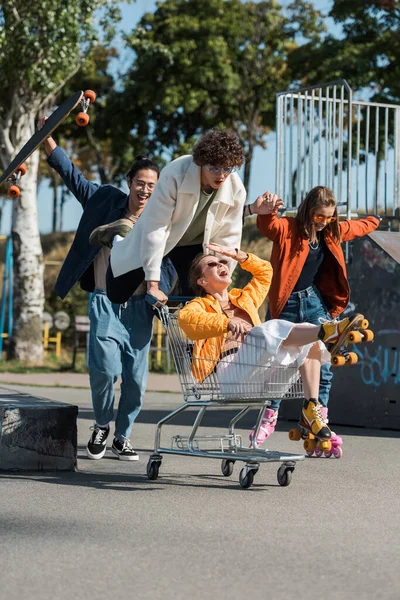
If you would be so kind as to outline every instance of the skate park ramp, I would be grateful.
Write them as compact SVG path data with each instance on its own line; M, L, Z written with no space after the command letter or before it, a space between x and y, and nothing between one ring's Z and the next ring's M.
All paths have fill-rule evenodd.
M374 342L349 346L349 350L358 354L358 364L351 366L332 368L334 375L329 407L329 419L332 424L338 424L385 429L400 430L400 232L376 231L363 238L359 238L350 243L350 259L347 267L351 292L350 302L344 314L356 311L366 316L375 335ZM293 401L281 403L280 417L298 420L300 413L300 403Z

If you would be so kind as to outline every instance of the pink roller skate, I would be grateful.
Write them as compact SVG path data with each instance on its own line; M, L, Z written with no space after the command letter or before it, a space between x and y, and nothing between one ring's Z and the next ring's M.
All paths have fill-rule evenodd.
M278 415L278 411L273 409L267 408L264 413L259 432L257 437L256 444L258 446L262 444L265 440L271 436L275 429L276 424ZM250 442L253 442L255 431L255 426L252 430L249 436Z
M343 453L342 446L343 442L342 438L333 431L331 431L331 436L330 440L331 444L331 449L328 451L322 451L318 446L315 450L316 456L322 456L323 453L329 459L332 455L336 458L341 458ZM324 420L327 425L328 422L328 407L321 407L321 413Z

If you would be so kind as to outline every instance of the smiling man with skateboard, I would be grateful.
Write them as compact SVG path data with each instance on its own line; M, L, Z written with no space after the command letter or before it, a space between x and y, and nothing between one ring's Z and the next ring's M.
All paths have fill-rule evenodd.
M49 165L58 172L67 187L82 205L83 213L71 247L61 269L55 285L56 292L62 299L78 281L83 289L93 293L90 310L89 372L95 421L92 434L87 445L87 456L92 459L99 459L104 456L114 410L114 385L119 375L122 376L120 399L116 419L112 451L122 460L135 460L139 458L132 446L129 439L133 424L141 409L148 376L148 354L152 333L153 309L145 302L144 289L138 289L124 306L114 304L107 298L105 277L111 249L96 244L102 235L102 227L112 222L120 235L125 235L137 222L158 180L159 169L155 163L144 157L136 159L126 176L129 189L128 195L111 185L99 185L87 180L50 136L44 143ZM43 126L45 119L41 119L38 128ZM168 293L168 286L163 288Z

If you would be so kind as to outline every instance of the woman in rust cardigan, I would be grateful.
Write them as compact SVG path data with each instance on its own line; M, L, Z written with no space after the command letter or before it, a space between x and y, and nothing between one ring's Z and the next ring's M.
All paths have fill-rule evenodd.
M257 214L257 226L260 232L273 242L271 259L274 275L268 296L269 300L269 310L266 318L280 318L296 323L307 322L317 324L324 320L336 319L345 309L349 301L350 293L347 277L345 260L341 244L367 234L377 228L380 221L379 217L369 216L359 220L338 220L337 205L336 198L331 190L322 186L317 186L310 191L299 207L295 217L278 217L278 211L283 205L283 201L268 191L245 209L245 215ZM319 397L325 422L328 422L328 404L332 375L329 364L322 365L320 381ZM260 444L272 434L275 428L280 401L276 399L266 411L257 440ZM333 445L342 445L342 439L334 433L331 439Z

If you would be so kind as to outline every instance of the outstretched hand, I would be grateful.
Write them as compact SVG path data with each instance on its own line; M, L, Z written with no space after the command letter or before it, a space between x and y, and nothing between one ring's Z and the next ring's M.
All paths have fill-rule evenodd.
M248 255L244 252L239 249L235 248L231 248L214 243L209 243L206 247L210 252L215 253L221 254L237 261L240 263L247 259Z
M284 206L284 202L277 195L268 191L261 195L260 195L252 205L252 213L260 215L264 215L275 214Z

